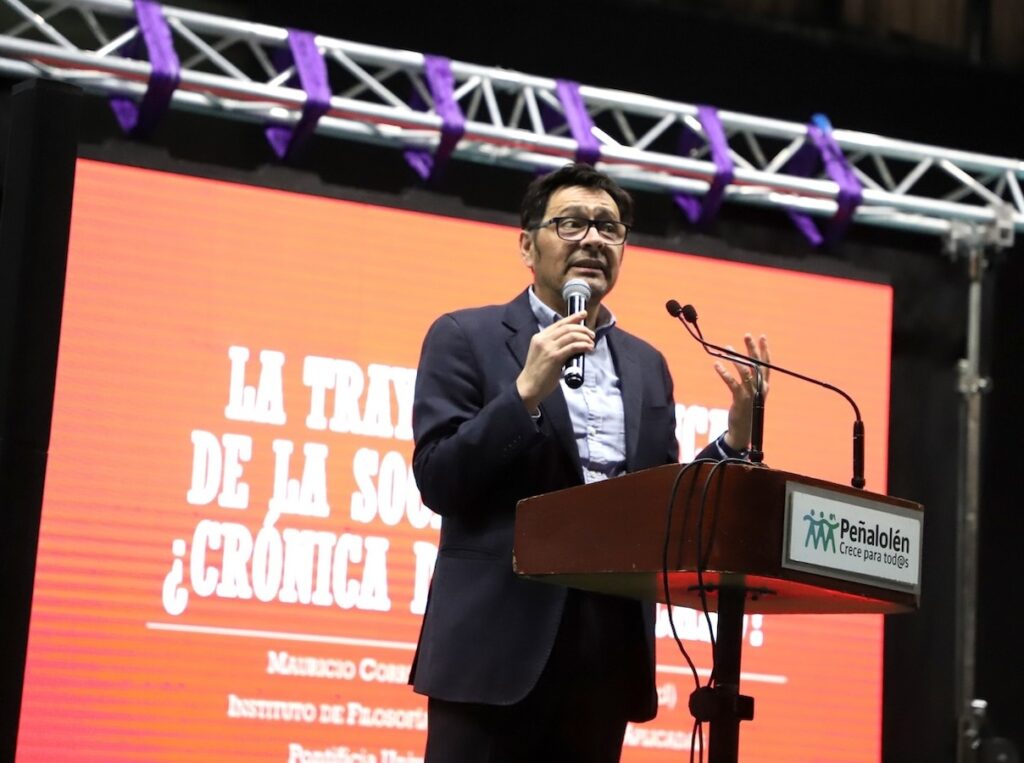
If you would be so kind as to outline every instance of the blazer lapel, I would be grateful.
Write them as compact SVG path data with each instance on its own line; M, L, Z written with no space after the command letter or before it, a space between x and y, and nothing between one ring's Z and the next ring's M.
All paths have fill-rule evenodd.
M639 443L641 413L642 407L643 373L640 365L633 353L629 343L614 326L608 334L608 340L619 377L624 410L626 438L626 463L627 471L632 469Z
M582 468L567 405L560 385L539 405L542 413L541 428L555 435L570 458L578 477L582 482ZM530 306L528 291L524 292L506 306L504 322L510 333L505 343L521 370L525 363L531 338L537 331L537 321Z

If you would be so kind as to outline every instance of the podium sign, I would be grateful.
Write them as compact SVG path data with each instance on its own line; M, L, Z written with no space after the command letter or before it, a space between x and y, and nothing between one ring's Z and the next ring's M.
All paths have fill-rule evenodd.
M898 591L908 591L918 597L920 588L923 513L858 495L792 481L786 483L785 539L782 566L789 569L802 570L826 577L858 582Z

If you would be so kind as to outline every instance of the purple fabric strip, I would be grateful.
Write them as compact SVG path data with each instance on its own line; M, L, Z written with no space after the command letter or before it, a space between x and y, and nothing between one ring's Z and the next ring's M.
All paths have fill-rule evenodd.
M465 118L454 97L454 76L451 70L450 60L442 56L424 55L424 73L434 104L434 110L442 120L439 143L434 153L420 149L410 149L405 152L406 160L424 181L439 178L451 154L465 132Z
M146 135L153 129L167 107L180 80L180 63L174 48L172 34L158 3L153 0L134 0L135 13L151 67L151 73L145 94L139 104L127 97L115 97L110 99L110 105L122 129L127 133L138 136Z
M795 175L809 176L823 166L826 173L839 187L836 214L824 224L824 234L809 214L792 211L787 212L795 225L814 247L837 242L846 230L863 195L862 187L831 133L831 126L825 117L817 114L808 128L808 140L786 165L783 170Z
M837 211L828 224L825 237L827 243L832 243L840 238L848 227L853 215L863 196L863 189L842 151L836 142L830 130L825 131L812 127L808 129L821 154L826 172L839 187L837 202Z
M812 142L806 142L783 167L783 171L794 175L806 177L814 173L817 169L820 156L815 149ZM806 214L789 210L787 214L797 228L812 245L816 247L821 246L824 240L811 216Z
M270 125L265 130L266 138L280 160L295 154L304 141L313 133L319 120L329 110L331 94L325 61L316 44L314 34L301 30L289 28L288 33L289 51L294 62L300 85L307 95L300 118L294 126Z
M732 182L734 175L734 164L729 154L728 143L715 108L703 105L698 107L697 117L703 128L716 169L708 190L701 199L685 193L674 194L674 200L687 216L691 223L703 226L707 225L714 219L721 205L726 187ZM686 153L699 143L697 137L693 131L686 129L680 141L680 153Z
M562 106L566 121L573 138L577 142L576 160L593 165L600 159L600 143L592 132L593 123L586 109L579 91L579 83L567 80L556 80L556 93Z

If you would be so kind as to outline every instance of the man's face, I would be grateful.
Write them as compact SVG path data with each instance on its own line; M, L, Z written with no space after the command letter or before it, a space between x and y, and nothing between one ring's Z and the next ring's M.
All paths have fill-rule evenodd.
M624 244L610 245L591 227L581 241L565 241L558 236L553 224L532 231L523 231L520 235L520 251L523 261L534 272L534 291L543 302L561 314L564 310L564 301L561 295L562 284L571 279L580 278L588 283L592 291L591 304L596 304L610 291L616 282L623 254ZM555 217L578 217L586 219L620 221L618 207L608 193L602 190L575 186L559 188L550 197L542 222Z

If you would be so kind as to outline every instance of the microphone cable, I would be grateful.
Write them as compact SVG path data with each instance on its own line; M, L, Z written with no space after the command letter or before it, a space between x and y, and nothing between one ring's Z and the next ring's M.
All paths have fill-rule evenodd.
M704 688L712 688L715 682L716 652L716 639L708 605L707 590L704 581L704 574L715 540L717 525L718 511L713 511L708 542L705 550L703 540L704 517L707 511L709 492L713 478L718 474L720 483L724 473L723 466L730 463L751 465L745 459L731 458L722 459L702 458L681 466L674 479L666 508L665 530L662 553L662 583L669 626L677 647L688 665L692 674L696 690L700 690L702 686L695 663L685 647L675 625L669 580L669 554L671 542L672 517L683 477L700 464L711 464L711 469L705 478L698 507L695 544L696 556L697 589L700 597L702 611L708 630L711 649L712 666L708 681ZM685 544L686 538L685 534L697 481L693 478L690 482L683 508L679 549ZM690 762L694 762L694 742L696 739L700 763L704 761L703 722L695 717L691 737Z

